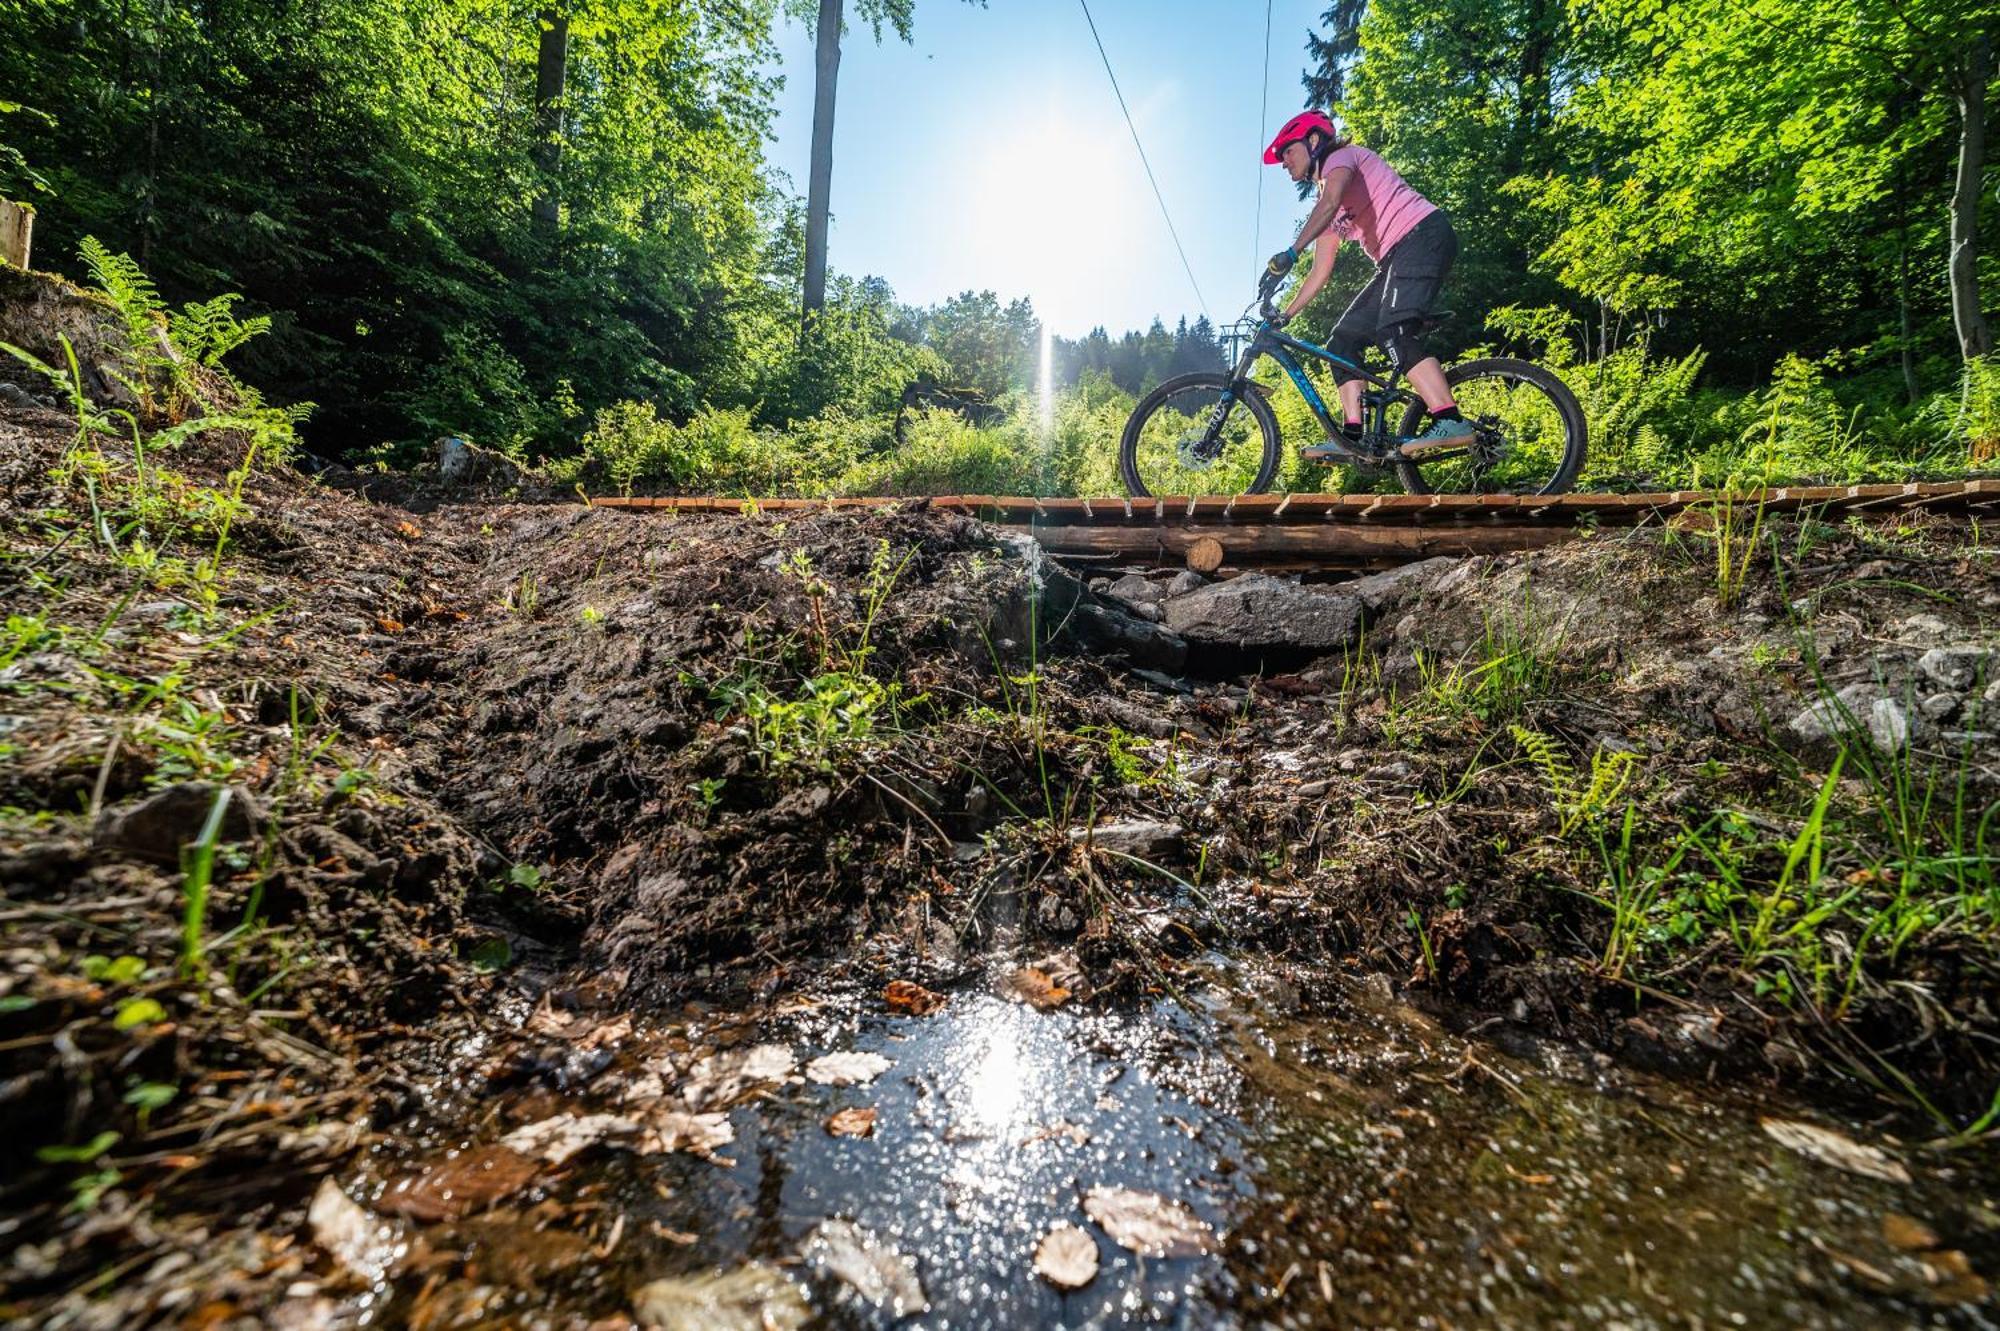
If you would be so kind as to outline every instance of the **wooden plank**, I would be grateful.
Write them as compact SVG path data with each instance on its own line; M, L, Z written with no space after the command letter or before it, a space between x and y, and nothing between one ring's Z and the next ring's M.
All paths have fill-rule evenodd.
M0 199L0 261L24 270L29 267L31 257L34 210L29 206Z

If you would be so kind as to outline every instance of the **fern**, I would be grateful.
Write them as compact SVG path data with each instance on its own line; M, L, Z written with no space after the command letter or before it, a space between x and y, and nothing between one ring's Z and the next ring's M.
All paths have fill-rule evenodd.
M1517 725L1509 728L1513 738L1543 775L1551 791L1552 802L1562 819L1557 836L1565 839L1585 824L1595 824L1623 797L1633 778L1639 755L1629 751L1595 750L1592 755L1589 782L1579 784L1579 774L1551 736Z
M182 311L168 316L168 331L171 342L182 355L209 368L217 368L223 357L246 342L270 329L272 320L267 316L257 316L247 320L237 320L231 309L242 297L236 293L227 293L205 302L189 302Z

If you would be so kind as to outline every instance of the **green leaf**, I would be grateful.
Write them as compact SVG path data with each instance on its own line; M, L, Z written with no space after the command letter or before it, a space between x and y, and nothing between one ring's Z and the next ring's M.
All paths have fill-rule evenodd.
M118 1132L106 1130L81 1145L56 1145L40 1147L36 1152L37 1160L44 1163L75 1163L92 1161L106 1153L122 1137Z
M9 995L0 998L0 1015L9 1014L29 1010L35 1006L35 1000L25 995Z
M126 1000L120 1004L113 1020L114 1027L120 1030L129 1030L142 1025L166 1020L168 1015L160 1003L149 997L134 997Z
M123 1102L137 1107L146 1112L158 1109L171 1102L178 1094L178 1088L172 1084L152 1082L141 1082L130 1088L123 1097Z
M496 972L512 962L511 948L506 939L495 935L483 939L472 948L467 958L476 969L485 973Z

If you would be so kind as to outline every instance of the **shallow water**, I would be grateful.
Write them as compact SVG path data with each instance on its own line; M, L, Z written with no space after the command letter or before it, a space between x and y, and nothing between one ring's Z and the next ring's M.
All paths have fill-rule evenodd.
M389 1317L427 1311L432 1325L545 1324L619 1311L644 1281L760 1260L786 1266L809 1290L821 1324L840 1326L1619 1326L1623 1327L1993 1325L1952 1272L1993 1265L1993 1161L1975 1156L1911 1155L1912 1183L1863 1178L1790 1151L1763 1133L1759 1113L1806 1117L1805 1111L1639 1076L1564 1047L1523 1040L1512 1051L1449 1034L1376 983L1322 978L1306 1016L1291 982L1213 958L1211 978L1185 1006L1164 998L1140 1012L1038 1011L973 986L930 1017L890 1015L873 995L839 991L751 1024L709 1017L671 1031L700 1048L717 1037L784 1042L805 1060L829 1051L878 1051L894 1065L869 1086L792 1085L731 1111L736 1140L713 1160L601 1150L577 1160L546 1196L627 1216L615 1252L506 1289L446 1310L401 1290ZM851 1218L915 1261L931 1310L900 1320L795 1261L811 1229L829 1217ZM1081 1194L1099 1185L1140 1189L1182 1202L1220 1237L1214 1255L1148 1259L1122 1249L1083 1215ZM1094 1234L1103 1266L1088 1287L1065 1295L1032 1273L1035 1243L1063 1220ZM1925 1221L1951 1256L1899 1250L1883 1236L1890 1212ZM875 1107L874 1136L836 1139L822 1126L835 1109ZM532 1238L489 1247L489 1263L531 1264Z

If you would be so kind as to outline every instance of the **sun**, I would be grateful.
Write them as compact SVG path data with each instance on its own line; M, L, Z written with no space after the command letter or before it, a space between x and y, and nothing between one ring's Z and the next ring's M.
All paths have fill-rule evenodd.
M1103 321L1103 294L1119 285L1145 245L1133 185L1137 167L1128 146L1096 126L1086 126L1074 111L1051 104L1023 118L996 117L991 133L976 136L964 155L966 218L960 239L982 284L999 291L1027 293L1043 319L1060 332L1073 335Z

